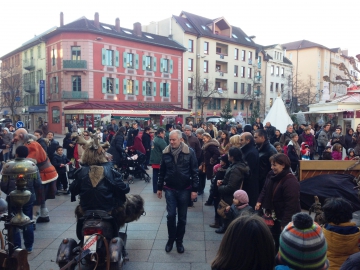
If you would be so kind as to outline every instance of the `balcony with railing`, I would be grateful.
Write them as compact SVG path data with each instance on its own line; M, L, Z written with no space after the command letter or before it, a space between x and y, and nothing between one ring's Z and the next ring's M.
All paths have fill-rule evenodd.
M88 99L89 97L88 92L76 91L62 91L62 96L61 94L62 99L69 99L73 100L78 99Z
M24 84L23 89L24 91L30 93L34 93L35 91L35 84L31 84L31 83L29 84Z
M216 78L215 85L215 89L217 89L220 94L224 92L222 91L226 91L228 90L227 87L227 80L217 79Z
M63 69L73 69L78 70L87 69L87 61L85 60L63 60Z
M225 59L225 56L228 56L228 45L220 43L216 43L216 54L218 54L220 58L221 59Z
M262 83L262 76L261 75L259 76L255 76L255 83Z
M217 77L224 77L224 75L226 75L228 71L228 64L226 62L216 61L216 67L215 71L217 72Z
M30 71L31 70L35 69L35 63L34 59L27 59L23 60L23 68Z

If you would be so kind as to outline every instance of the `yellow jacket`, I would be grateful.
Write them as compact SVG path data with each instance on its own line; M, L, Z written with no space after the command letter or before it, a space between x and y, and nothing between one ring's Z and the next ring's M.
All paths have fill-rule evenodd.
M342 234L335 232L332 230L328 230L329 226L336 229L336 228L341 229L346 231L348 229L340 227L347 227L352 226L348 228L353 230L356 225L354 222L345 222L347 223L342 223L338 225L332 223L326 224L323 228L323 232L327 242L328 248L327 252L327 256L330 265L329 270L338 270L348 257L353 254L359 252L359 245L360 231L355 233L347 234Z

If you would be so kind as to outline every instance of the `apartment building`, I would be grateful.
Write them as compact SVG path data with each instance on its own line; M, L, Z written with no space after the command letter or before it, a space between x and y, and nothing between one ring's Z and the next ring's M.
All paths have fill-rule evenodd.
M171 18L151 23L143 27L144 31L169 37L186 47L187 51L184 54L184 61L183 74L184 86L183 91L184 107L192 111L187 116L187 120L200 121L201 107L196 94L196 81L201 80L203 84L202 90L199 90L205 92L202 97L206 96L206 92L216 90L216 93L211 96L206 103L202 117L220 116L220 112L227 102L230 102L234 117L240 111L245 119L251 117L251 111L255 101L254 88L255 75L258 71L256 60L256 45L251 37L247 36L240 28L232 25L223 17L215 19L210 19L184 11L178 16L173 15Z
M261 84L258 86L259 88L262 83L264 91L264 99L262 99L264 110L265 108L265 114L267 114L276 98L280 95L288 108L291 104L292 96L292 86L291 82L292 78L292 72L293 66L291 61L285 56L286 52L282 45L278 44L267 46L263 46L259 49L261 50L258 56L258 66L259 70L255 77L256 81L255 82Z
M140 23L135 23L133 29L127 29L120 26L120 21L117 17L114 25L105 24L99 21L99 14L95 13L94 20L90 20L85 17L64 25L63 14L60 15L60 26L54 31L45 36L46 42L46 56L48 60L46 69L49 128L61 134L66 131L66 124L71 120L76 121L83 129L91 125L95 128L103 118L111 115L120 120L136 120L149 123L163 124L165 118L177 118L190 111L183 108L182 83L183 71L183 53L185 48L178 43L166 37L143 32Z

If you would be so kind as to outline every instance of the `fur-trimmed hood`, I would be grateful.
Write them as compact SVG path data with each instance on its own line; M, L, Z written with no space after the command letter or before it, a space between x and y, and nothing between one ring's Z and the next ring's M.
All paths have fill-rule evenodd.
M220 143L215 139L214 138L212 139L206 143L203 144L202 149L202 150L206 150L207 147L211 145L213 145L217 147L220 147Z
M190 153L190 149L189 146L184 143L183 142L183 146L181 152L185 153L183 154L188 154ZM169 145L163 150L163 154L167 154L171 153L171 145Z

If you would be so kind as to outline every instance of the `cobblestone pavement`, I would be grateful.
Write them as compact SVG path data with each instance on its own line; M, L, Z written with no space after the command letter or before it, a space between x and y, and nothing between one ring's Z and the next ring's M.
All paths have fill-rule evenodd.
M146 183L142 180L136 179L134 183L130 185L131 189L130 193L139 194L144 198L146 215L128 225L128 233L127 248L129 260L124 267L125 270L176 269L186 270L191 269L195 270L210 269L210 264L214 257L219 246L222 236L215 233L214 230L207 225L213 222L214 212L214 208L209 206L203 206L209 193L199 196L194 208L189 208L187 221L186 232L184 239L185 254L178 254L175 247L170 253L166 253L164 249L167 239L165 199L158 199L152 191L152 183ZM77 202L70 202L70 195L62 195L53 200L48 200L47 204L50 211L50 222L38 224L35 233L35 240L33 252L28 257L30 265L32 270L36 269L40 270L59 269L55 263L58 246L63 238L70 237L77 240L75 230L76 228L74 210ZM151 168L148 173L152 174Z

